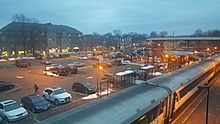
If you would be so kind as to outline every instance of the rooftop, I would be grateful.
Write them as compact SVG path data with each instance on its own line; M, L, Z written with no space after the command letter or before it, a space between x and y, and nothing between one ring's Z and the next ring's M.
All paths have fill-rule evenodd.
M220 37L164 37L162 38L150 38L146 40L149 41L172 41L181 40L188 41L186 40L191 41L220 41Z

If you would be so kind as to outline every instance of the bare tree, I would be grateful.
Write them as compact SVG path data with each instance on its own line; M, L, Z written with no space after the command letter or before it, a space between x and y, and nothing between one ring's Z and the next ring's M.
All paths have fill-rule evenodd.
M113 30L113 34L117 36L121 36L121 33L123 33L119 30Z
M168 33L167 31L161 31L160 34L161 37L167 37Z
M198 36L196 37L202 36L202 32L203 33L201 29L197 29L194 34L194 36Z
M155 31L153 31L151 32L149 37L152 38L158 37L158 33Z
M24 56L26 56L27 42L26 43L27 36L25 35L27 35L25 31L25 23L31 23L36 24L34 23L39 23L38 19L34 18L30 18L22 14L15 14L12 18L12 22L17 22L21 23L22 27L21 25L21 36L24 53ZM34 28L30 35L34 34L33 33L33 31L36 35L36 30L35 32ZM27 43L31 46L31 43ZM32 41L32 42L36 42L34 41L36 40ZM16 47L15 49L17 49Z

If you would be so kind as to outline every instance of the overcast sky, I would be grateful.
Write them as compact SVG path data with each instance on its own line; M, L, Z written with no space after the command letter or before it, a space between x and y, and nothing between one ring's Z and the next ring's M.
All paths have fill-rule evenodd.
M193 34L196 29L202 29L203 31L211 29L220 29L220 0L0 0L0 28L8 24L14 14L23 14L29 17L33 17L38 19L42 23L46 23L50 22L54 24L58 24L67 25L77 29L84 33L91 33L96 32L101 34L111 32L116 29L120 30L124 33L133 32L150 34L151 31L155 31L159 32L165 30L171 35L174 30L176 35Z

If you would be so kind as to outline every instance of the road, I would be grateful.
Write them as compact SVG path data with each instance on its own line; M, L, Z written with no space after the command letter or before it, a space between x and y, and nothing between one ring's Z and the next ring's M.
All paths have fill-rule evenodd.
M38 114L33 113L29 111L29 116L22 120L15 122L16 124L31 123L35 123L44 119L51 116L70 109L71 108L84 104L93 100L82 100L81 98L89 95L79 93L72 91L71 87L74 82L79 81L84 81L89 82L96 86L97 79L97 75L96 70L91 64L98 62L94 60L80 60L75 57L71 57L67 58L57 59L52 59L52 62L59 64L65 65L74 61L84 62L86 66L84 67L79 67L79 74L68 74L67 76L55 77L51 76L47 76L43 74L44 65L40 65L40 60L30 60L31 66L27 68L19 68L15 67L14 62L0 62L0 80L3 80L12 82L15 84L15 88L11 90L5 91L0 93L0 101L8 99L13 99L20 103L21 97L34 94L34 87L35 82L39 87L40 96L44 88L54 86L58 86L63 88L72 95L73 98L71 102L63 105L57 106L52 103L51 102L52 106L51 110ZM129 65L123 66L113 66L113 68L106 69L102 70L99 74L99 81L105 72L110 73L114 73L125 70L128 68L137 69L141 66ZM103 85L102 90L104 90L107 88Z
M206 115L207 91L206 89L203 89L201 93L193 99L190 103L178 116L172 123L173 124L205 124L206 122ZM219 98L220 94L220 75L218 75L215 80L213 80L209 87L210 87L209 102L209 106L208 119L209 119L208 123L211 124L220 124L220 102Z

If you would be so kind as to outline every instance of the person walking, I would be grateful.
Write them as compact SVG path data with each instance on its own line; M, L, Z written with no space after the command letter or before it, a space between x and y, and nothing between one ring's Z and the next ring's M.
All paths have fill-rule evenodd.
M35 95L38 95L39 93L38 89L40 88L37 86L37 84L34 85Z

